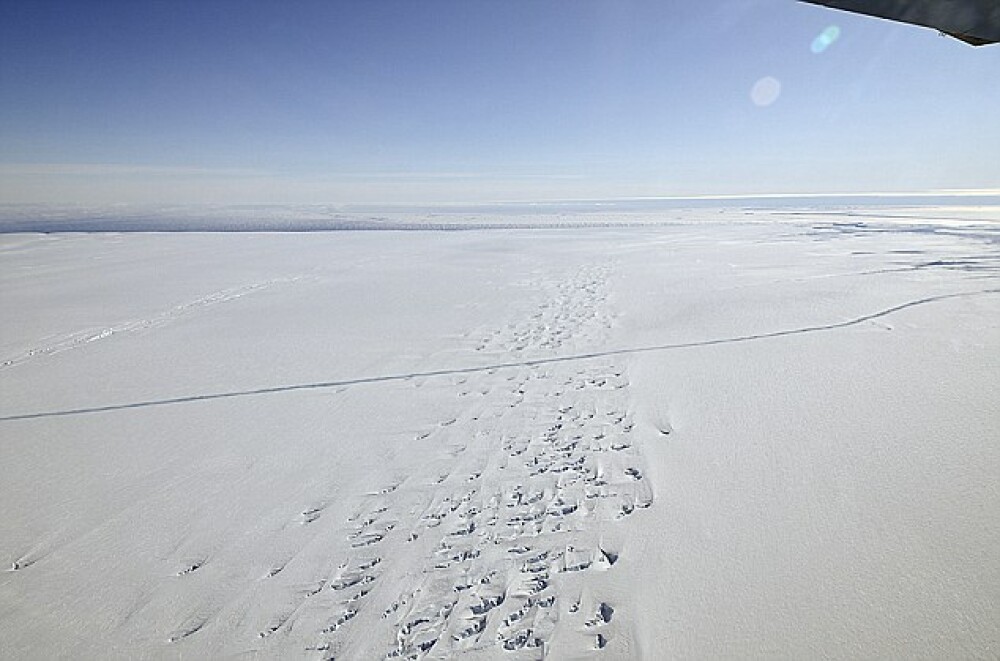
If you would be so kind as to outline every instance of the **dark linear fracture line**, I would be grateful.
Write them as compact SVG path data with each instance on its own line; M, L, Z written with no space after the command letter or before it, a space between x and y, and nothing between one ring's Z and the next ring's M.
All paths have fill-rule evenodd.
M841 322L736 337L632 348L626 348L556 357L495 364L475 367L444 369L404 374L368 377L304 384L297 384L238 391L205 394L139 402L56 411L13 415L0 417L0 422L16 421L104 412L250 396L388 382L419 378L477 373L508 368L537 366L606 357L748 342L845 328L886 316L909 308L949 299L1000 293L1000 288L947 294L919 299L887 308L877 312Z

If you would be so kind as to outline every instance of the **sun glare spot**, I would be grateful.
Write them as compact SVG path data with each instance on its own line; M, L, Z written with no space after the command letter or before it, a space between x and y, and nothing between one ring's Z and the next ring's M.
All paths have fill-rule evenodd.
M753 103L759 107L767 107L774 103L780 95L781 91L781 83L773 77L767 76L756 81L751 90L750 96Z
M811 50L814 54L818 54L822 53L830 47L840 37L840 28L834 24L824 29L813 41L811 45Z

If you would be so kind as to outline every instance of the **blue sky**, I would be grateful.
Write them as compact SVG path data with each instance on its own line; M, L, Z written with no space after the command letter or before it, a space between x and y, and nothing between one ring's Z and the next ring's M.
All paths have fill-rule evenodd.
M100 203L214 203L433 204L627 197L815 193L915 192L960 189L1000 189L1000 46L974 48L930 31L786 0L669 1L419 0L56 2L0 2L0 200L9 202ZM823 30L838 37L823 50L812 46Z

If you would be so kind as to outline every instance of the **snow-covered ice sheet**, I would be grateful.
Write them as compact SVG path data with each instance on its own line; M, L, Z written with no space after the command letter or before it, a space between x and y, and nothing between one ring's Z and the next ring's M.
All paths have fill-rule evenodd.
M1000 647L1000 232L986 224L836 223L824 218L647 227L515 230L224 234L11 234L0 237L0 557L0 657L9 658L811 658L988 658Z

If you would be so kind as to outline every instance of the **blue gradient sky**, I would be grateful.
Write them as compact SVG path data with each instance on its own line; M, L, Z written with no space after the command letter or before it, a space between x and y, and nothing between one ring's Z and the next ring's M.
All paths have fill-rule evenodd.
M914 192L945 189L1000 189L1000 45L975 48L920 28L847 14L788 0L721 0L717 2L546 0L203 2L38 2L0 2L0 200L8 202L427 204L622 197L791 193ZM770 76L771 92L780 92L771 105L757 105L751 93L756 83ZM819 54L812 51L813 40L832 25L840 37Z

